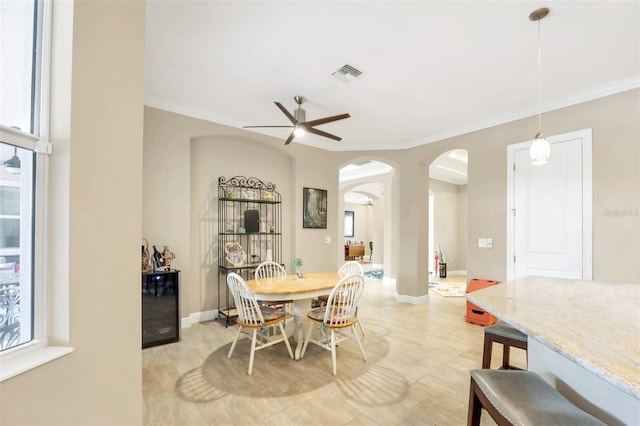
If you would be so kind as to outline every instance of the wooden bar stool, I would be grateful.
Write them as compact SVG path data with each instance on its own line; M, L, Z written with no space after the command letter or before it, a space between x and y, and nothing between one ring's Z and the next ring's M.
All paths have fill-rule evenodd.
M471 371L470 391L467 426L479 426L483 407L498 425L556 425L571 426L604 425L604 423L577 407L546 382L536 373L529 371L509 371L484 369Z
M510 348L515 347L527 351L527 336L523 333L501 322L495 324L484 329L484 344L482 366L483 370L491 368L492 347L494 342L499 343L503 345L503 356L501 369L521 370L521 369L510 365Z

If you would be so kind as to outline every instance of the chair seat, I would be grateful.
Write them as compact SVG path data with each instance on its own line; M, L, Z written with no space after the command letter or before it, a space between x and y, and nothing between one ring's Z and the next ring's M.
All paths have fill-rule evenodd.
M476 419L471 419L472 407L478 411L478 424L480 408L473 406L474 394L498 424L510 424L571 425L605 425L597 419L574 405L537 374L530 371L520 371L488 370L471 370L471 389L469 413L469 424L475 424Z
M339 307L336 309L332 310L332 317L327 319L326 322L327 327L331 327L331 323L336 323L344 321L345 319L349 319L349 311ZM308 312L308 317L313 320L317 322L323 322L325 319L326 308L322 307L320 308L315 308ZM351 322L355 322L355 319Z
M528 348L528 339L527 335L514 328L507 325L501 322L495 324L484 329L484 343L482 365L483 369L491 368L491 363L493 343L498 343L503 345L503 356L501 369L511 369L518 370L521 369L510 364L510 350L512 346L526 351Z
M267 306L261 306L260 309L262 313L265 323L266 323L283 318L285 315L282 311L282 310L275 308Z
M525 334L514 328L503 324L499 322L491 326L489 326L484 329L484 333L502 337L525 343L527 343L527 337Z

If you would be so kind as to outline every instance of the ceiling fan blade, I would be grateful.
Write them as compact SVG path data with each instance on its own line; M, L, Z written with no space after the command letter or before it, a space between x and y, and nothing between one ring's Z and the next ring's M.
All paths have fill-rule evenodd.
M285 145L287 145L291 143L295 137L295 135L293 131L291 133L285 142L284 146Z
M315 120L307 121L303 123L306 127L312 126L316 126L322 124L348 118L350 118L350 114L346 113L347 114L344 114L328 117L323 118Z
M335 141L340 141L343 139L339 137L323 131L314 128L308 127L306 127L306 131L309 133L314 134L332 139L337 140Z
M243 126L243 128L291 128L294 126L288 125L260 125L256 126Z
M298 123L297 119L280 103L276 101L277 102L274 102L276 105L287 117L294 125Z

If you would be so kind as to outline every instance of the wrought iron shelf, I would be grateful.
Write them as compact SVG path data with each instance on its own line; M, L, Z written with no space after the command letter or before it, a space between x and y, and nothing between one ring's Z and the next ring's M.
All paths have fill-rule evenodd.
M282 225L281 196L276 190L276 185L270 182L266 183L256 177L235 176L228 179L222 176L218 180L218 232L217 236L218 254L218 319L225 320L227 326L233 322L235 313L232 299L227 290L226 275L234 271L246 279L252 279L254 271L261 261L271 260L282 264Z

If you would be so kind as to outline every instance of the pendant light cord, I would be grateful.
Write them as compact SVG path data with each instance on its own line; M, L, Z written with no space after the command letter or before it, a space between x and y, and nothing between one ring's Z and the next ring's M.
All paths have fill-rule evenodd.
M538 53L538 128L539 126L538 133L542 132L541 121L541 93L542 89L541 88L542 84L541 79L541 52L540 29L540 23L541 19L538 19L537 24L538 22L538 37L537 41Z

